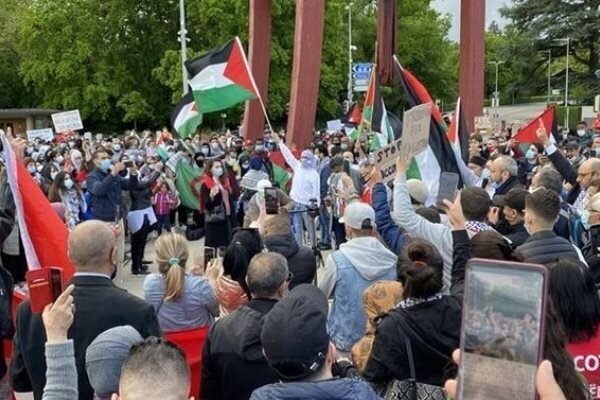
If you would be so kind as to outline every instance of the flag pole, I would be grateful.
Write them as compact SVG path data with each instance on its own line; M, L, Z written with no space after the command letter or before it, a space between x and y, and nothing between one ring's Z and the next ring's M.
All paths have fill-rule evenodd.
M242 50L244 49L240 39L237 35L235 41L242 51L241 52L243 56L243 60L252 84L254 89L257 94L258 100L260 101L261 107L267 123L271 132L274 133L274 131L267 113L266 108L259 90L256 84L253 74L251 70L245 52Z

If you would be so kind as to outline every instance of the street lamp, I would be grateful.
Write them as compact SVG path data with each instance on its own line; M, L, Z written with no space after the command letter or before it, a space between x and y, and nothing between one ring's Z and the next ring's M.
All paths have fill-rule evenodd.
M565 101L564 99L566 111L565 122L565 127L568 128L569 126L569 106L568 102L569 80L569 66L570 46L570 38L561 38L556 41L565 42L566 40L566 67L565 90Z
M348 76L347 95L348 107L350 107L352 103L353 95L352 80L352 64L353 60L352 53L355 48L352 44L352 8L353 4L351 1L344 9L348 11Z
M547 105L550 104L551 88L551 49L547 50L542 51L549 54L548 55L548 59L547 76L548 74L547 81Z
M183 93L184 95L188 93L188 86L187 79L188 81L187 71L185 65L187 58L187 41L189 40L186 35L187 33L186 27L185 6L185 0L180 0L180 23L179 40L181 44L182 71L182 77Z
M498 81L498 69L499 65L504 64L504 61L491 61L488 63L496 65L495 66L495 82L494 103L494 113L495 113L494 117L497 121L499 117L499 102Z

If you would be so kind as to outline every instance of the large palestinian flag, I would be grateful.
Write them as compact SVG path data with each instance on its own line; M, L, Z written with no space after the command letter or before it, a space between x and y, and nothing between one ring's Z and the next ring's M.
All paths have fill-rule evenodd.
M171 125L180 138L186 138L194 135L198 126L202 123L202 114L200 112L192 94L188 92L180 101L176 106L171 115Z
M362 121L362 130L374 133L371 140L371 151L385 146L394 140L394 134L390 126L385 105L381 93L378 77L375 66L372 71L363 108Z
M455 154L457 161L461 160L466 164L468 161L468 150L469 132L461 105L461 98L458 98L454 115L446 134L449 142Z
M47 267L57 267L62 269L65 281L69 281L75 272L74 267L68 256L68 245L69 231L65 224L54 210L39 186L14 152L4 132L0 131L8 183L14 200L19 230L29 270Z
M435 197L438 192L440 176L442 172L450 172L455 173L461 176L454 151L446 135L446 127L438 107L434 105L432 108L432 122L430 126L430 130L429 141L427 150L416 156L407 174L409 178L421 179L428 187L431 198ZM402 67L395 55L394 55L395 65L406 95L406 99L410 108L422 104L430 103L435 104L424 85L406 69ZM459 187L462 187L462 178L459 182Z
M257 98L259 94L240 40L236 37L221 48L209 52L195 59L187 61L185 65L190 75L189 84L192 89L193 96L203 114L218 111L229 108L238 103Z
M537 130L539 127L539 121L541 120L549 136L552 132L555 140L557 136L557 131L556 127L554 106L550 105L539 115L532 120L524 127L511 137L521 143L535 143L539 141L537 137Z

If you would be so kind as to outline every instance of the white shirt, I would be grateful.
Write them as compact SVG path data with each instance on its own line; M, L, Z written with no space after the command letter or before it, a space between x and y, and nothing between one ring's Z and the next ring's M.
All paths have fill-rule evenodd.
M295 158L291 152L283 142L279 142L279 147L286 162L292 169L294 173L290 195L291 199L297 204L306 205L310 204L310 199L316 199L318 204L320 204L320 176L316 170L302 167L301 162Z

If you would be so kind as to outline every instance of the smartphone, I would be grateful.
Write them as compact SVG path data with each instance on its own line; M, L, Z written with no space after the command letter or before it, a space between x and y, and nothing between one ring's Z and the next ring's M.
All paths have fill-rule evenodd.
M126 168L132 168L133 166L133 161L125 161L124 164Z
M594 254L598 254L599 252L598 248L600 247L600 224L596 224L598 225L592 225L590 228L590 237L592 245L592 249Z
M42 313L46 305L54 302L59 297L63 290L63 280L62 269L53 267L27 271L26 278L29 291L30 305L32 313Z
M214 259L215 259L215 248L209 247L205 247L204 250L204 267L207 268L210 262Z
M266 214L269 215L275 215L279 213L279 205L278 192L277 188L264 188L264 194Z
M223 246L218 248L218 254L217 252L218 258L224 258L226 251L226 247Z
M459 175L455 173L449 172L442 172L440 177L438 193L436 199L436 206L441 209L445 209L446 207L443 200L447 200L454 203L457 194L459 179Z
M548 269L541 265L473 259L467 263L461 335L461 360L459 370L459 378L458 399L478 400L491 399L506 400L511 399L532 400L536 398L535 379L537 368L543 357L547 297L548 293Z

